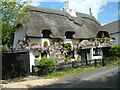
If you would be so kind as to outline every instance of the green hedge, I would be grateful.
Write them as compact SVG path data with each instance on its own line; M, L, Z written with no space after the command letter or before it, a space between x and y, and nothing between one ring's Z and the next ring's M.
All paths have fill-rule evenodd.
M42 59L38 62L38 66L40 66L39 71L43 74L47 74L53 72L55 69L55 61L52 59L45 57L41 58Z
M120 45L114 45L114 47L113 45L109 51L110 56L116 56L120 57Z

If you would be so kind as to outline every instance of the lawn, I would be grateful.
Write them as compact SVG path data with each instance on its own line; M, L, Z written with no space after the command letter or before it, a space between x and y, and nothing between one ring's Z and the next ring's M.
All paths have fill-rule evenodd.
M65 71L56 71L52 73L48 74L50 75L44 76L44 78L60 78L68 76L75 74L89 71L96 70L102 68L102 66L98 64L95 68L94 66L90 67L90 66L82 68L83 67L75 68ZM119 65L120 63L120 58L116 60L105 60L105 67L109 67L115 65Z

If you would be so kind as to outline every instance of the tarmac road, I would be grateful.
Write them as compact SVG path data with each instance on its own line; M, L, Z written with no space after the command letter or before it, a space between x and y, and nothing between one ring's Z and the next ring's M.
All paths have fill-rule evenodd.
M119 78L120 74L118 67L119 69L119 66L113 66L111 67L104 67L101 69L93 71L91 71L83 73L77 74L70 76L66 77L55 82L50 85L43 86L39 87L41 86L34 87L37 88L118 88L118 87L120 88L119 84L118 86L119 80L118 80L120 77Z

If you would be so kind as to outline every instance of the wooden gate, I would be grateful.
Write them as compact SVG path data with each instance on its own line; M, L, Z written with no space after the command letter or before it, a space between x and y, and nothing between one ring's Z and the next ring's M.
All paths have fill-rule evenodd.
M11 78L23 76L30 74L30 65L29 56L29 52L18 52L14 53L6 53L2 54L2 79Z

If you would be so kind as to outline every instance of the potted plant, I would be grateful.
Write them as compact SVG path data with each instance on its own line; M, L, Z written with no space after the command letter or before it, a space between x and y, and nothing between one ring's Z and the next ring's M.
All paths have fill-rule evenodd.
M44 47L48 46L48 42L46 41L44 41Z
M29 44L30 48L32 46L39 45L37 42L33 42Z
M35 58L38 58L39 57L39 53L38 52L34 54Z

